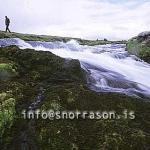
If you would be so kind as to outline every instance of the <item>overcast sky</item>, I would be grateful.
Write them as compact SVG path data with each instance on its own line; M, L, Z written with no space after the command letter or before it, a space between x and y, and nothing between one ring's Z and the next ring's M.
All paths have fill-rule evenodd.
M67 36L84 38L89 39L101 39L106 38L115 40L120 39L127 39L132 37L143 31L150 30L150 0L0 0L0 30L4 30L5 27L4 22L4 16L7 15L11 20L11 24L10 28L12 31L26 33L46 34L50 35Z

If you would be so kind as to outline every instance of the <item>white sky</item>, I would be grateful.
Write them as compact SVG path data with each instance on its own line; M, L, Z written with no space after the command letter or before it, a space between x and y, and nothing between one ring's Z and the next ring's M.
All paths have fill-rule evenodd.
M101 39L106 38L114 40L123 39L127 39L132 37L143 31L150 30L150 0L0 0L0 30L5 30L4 20L4 16L7 15L11 20L11 24L10 29L15 32L30 33L54 35L63 36L77 37L89 39Z

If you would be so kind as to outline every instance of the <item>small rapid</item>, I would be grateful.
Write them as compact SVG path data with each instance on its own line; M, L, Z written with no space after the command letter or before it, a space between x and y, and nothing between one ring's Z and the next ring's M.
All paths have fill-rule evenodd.
M80 62L82 68L86 71L87 75L87 83L90 89L99 92L117 92L126 94L132 96L136 96L140 97L145 96L150 97L150 64L147 63L141 60L137 57L133 55L131 55L125 50L126 46L123 44L114 44L100 45L94 46L80 45L77 41L73 40L66 43L60 42L48 42L34 41L30 41L26 42L20 39L16 38L10 38L8 39L0 39L0 46L16 45L23 49L27 48L31 48L36 50L49 51L56 55L66 59L78 59Z

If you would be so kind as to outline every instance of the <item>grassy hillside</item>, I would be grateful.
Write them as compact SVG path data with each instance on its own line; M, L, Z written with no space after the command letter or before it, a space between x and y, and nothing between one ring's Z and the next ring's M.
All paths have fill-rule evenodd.
M74 39L78 41L81 45L92 45L90 46L94 45L109 44L114 43L123 44L127 42L125 41L115 41L99 40L86 40L78 38L64 37L53 36L43 35L26 34L11 32L13 33L8 33L1 31L0 32L0 38L19 38L26 41L45 41L49 42L60 41L66 42L72 39Z

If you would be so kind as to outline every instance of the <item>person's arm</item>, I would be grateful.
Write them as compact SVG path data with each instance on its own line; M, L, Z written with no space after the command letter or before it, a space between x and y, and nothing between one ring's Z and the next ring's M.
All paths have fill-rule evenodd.
M7 20L5 18L5 25L7 25Z
M10 25L10 19L8 17L8 22Z

